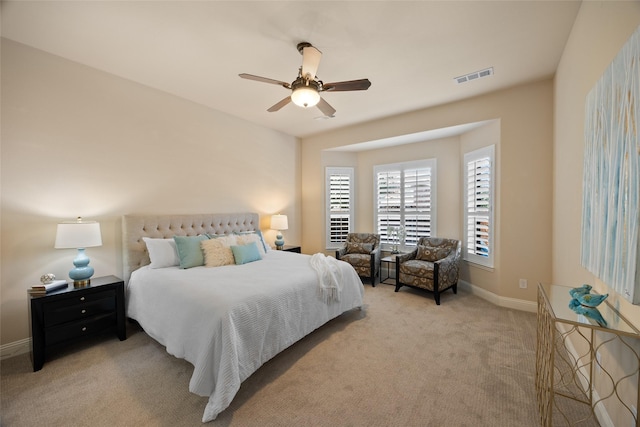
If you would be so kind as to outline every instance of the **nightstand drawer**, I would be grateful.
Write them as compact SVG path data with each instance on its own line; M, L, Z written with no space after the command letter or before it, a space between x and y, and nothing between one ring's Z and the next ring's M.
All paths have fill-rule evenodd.
M70 296L51 301L45 301L43 304L43 312L52 311L61 308L67 308L70 306L78 304L86 304L109 297L115 297L115 290L112 289L102 291L89 293L90 292L86 292L75 294L71 294Z
M104 313L111 313L115 310L116 304L115 292L102 292L98 294L103 297L97 300L95 295L86 298L88 301L73 305L64 305L66 301L55 304L47 304L43 313L45 325L50 326L58 325L66 322L78 320ZM80 300L85 297L81 297L73 300ZM49 307L55 305L57 305L56 308Z
M84 336L92 335L111 328L115 328L115 323L116 317L115 313L110 313L97 316L80 321L67 323L60 326L45 329L45 345L53 345L65 341Z

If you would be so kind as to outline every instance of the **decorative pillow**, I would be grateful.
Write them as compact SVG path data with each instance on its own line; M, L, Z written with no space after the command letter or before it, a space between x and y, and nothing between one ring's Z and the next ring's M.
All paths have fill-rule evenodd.
M442 250L446 248L439 247L434 247L422 245L418 245L417 250L416 259L425 261L434 262L446 257L446 253L448 253L448 247L445 252Z
M255 243L261 255L265 255L266 251L264 243L262 239L262 236L257 233L247 233L245 234L240 234L236 236L236 240L238 245L245 245L251 243Z
M260 253L264 255L265 253L271 249L269 245L267 245L262 234L260 230L256 230L256 231L247 232L233 233L239 236L248 236L255 235L259 237L258 247L260 251ZM256 241L254 240L249 240L252 241ZM251 238L254 239L256 238Z
M360 243L346 242L346 254L369 254L373 249L373 244L369 243Z
M215 239L223 244L223 246L230 248L233 245L237 244L237 236L232 234L228 235L213 235L216 237L210 237L211 239Z
M204 265L204 255L200 245L203 240L207 240L210 238L205 235L199 235L197 236L174 236L178 255L180 262L180 268L185 269Z
M258 245L254 242L246 245L235 245L231 246L236 265L244 264L262 259L262 258L258 249Z
M143 237L143 241L145 242L150 259L150 268L162 268L174 266L178 266L180 262L177 251L175 242L173 238L169 239Z
M235 261L233 253L231 249L231 245L226 237L221 237L202 241L200 244L204 255L205 267L216 267L226 265L233 265Z

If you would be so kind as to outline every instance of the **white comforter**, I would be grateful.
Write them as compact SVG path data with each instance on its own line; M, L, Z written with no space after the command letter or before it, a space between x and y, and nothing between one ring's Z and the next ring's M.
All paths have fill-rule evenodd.
M364 288L355 270L347 263L340 261L342 288L339 299L328 302L323 297L317 273L310 265L311 256L280 251L269 251L262 260L239 266L199 267L183 270L176 267L157 269L142 267L132 273L127 290L127 315L138 322L149 335L165 346L168 353L194 364L194 370L188 390L202 396L210 396L203 415L203 422L211 421L230 404L244 380L271 358L339 314L363 304Z

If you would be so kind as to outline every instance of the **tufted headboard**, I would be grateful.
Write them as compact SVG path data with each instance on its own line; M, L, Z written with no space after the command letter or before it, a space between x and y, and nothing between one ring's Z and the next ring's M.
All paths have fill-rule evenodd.
M131 273L138 268L150 263L145 243L142 241L142 237L159 238L170 238L176 235L182 235L193 236L206 233L217 234L229 234L235 232L255 231L259 229L259 215L255 213L237 213L233 214L197 214L175 215L123 215L123 273L125 282L127 282Z

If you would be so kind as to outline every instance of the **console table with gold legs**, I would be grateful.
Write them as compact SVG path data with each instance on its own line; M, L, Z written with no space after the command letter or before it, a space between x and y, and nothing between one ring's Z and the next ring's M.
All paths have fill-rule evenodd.
M568 305L572 298L569 293L571 287L543 284L538 284L537 336L536 359L536 388L540 426L597 426L601 425L624 426L639 426L637 411L640 406L640 332L605 300L598 308L606 326L591 318L573 311Z

